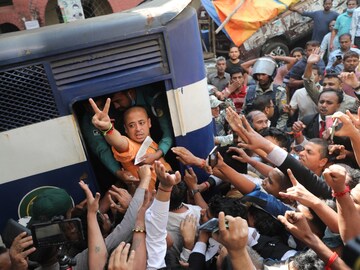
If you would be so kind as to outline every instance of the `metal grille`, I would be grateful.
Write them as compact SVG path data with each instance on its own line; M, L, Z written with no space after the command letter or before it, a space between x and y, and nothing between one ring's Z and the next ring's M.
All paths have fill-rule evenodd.
M130 68L133 72L148 67L157 68L161 70L161 74L165 74L169 73L166 55L161 46L161 39L159 35L149 36L123 42L119 42L100 46L74 53L66 55L61 59L51 62L52 70L59 90L64 90L73 84L83 81L93 79L98 77L114 75L120 76L125 73L129 72Z
M112 9L110 5L107 0L81 0L82 4L85 17L85 18L89 18L98 16L105 15L113 13Z
M0 132L40 122L58 117L59 115L50 86L43 65L35 65L4 72L0 72Z

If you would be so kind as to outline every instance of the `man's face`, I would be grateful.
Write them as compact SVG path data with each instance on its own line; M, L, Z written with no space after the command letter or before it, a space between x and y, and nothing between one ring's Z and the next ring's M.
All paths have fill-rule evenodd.
M231 78L230 83L239 82L241 86L242 86L244 82L244 78L242 73L235 73L231 75Z
M275 107L272 100L270 100L270 104L271 105L267 106L268 109L267 116L269 120L274 114L274 107Z
M260 74L262 73L256 75L260 86L267 86L269 84L270 80L270 76L266 74Z
M218 61L216 65L217 71L219 73L224 73L226 68L226 62L221 60L222 61Z
M281 175L275 170L277 169L273 169L269 174L262 182L262 186L265 191L270 194L276 197L279 197L278 193L281 191L279 183L281 179Z
M318 103L318 109L321 116L331 115L333 114L339 109L340 105L338 102L338 97L336 94L336 93L331 92L327 92L320 95Z
M313 68L312 73L314 77L314 82L317 83L320 81L320 77L318 71L319 70L314 69Z
M344 67L344 71L347 72L355 72L356 69L359 64L359 58L357 57L348 57L347 59L343 61Z
M352 0L348 2L347 7L349 9L356 8L357 6L357 1L356 0Z
M295 51L294 53L293 51L292 57L294 57L299 61L303 56L300 51Z
M114 95L112 98L112 103L114 106L116 110L118 110L122 111L130 107L131 105L131 100L128 95L130 93L123 92L119 92L115 94Z
M239 49L236 47L232 47L229 52L229 56L231 60L235 60L239 58L240 54Z
M327 78L325 77L323 81L323 88L326 89L330 89L334 90L339 91L342 89L342 84L340 80L340 79L332 77L331 78Z
M125 131L127 134L129 138L138 143L142 143L145 139L150 133L151 122L146 113L143 109L139 108L136 108L129 112L126 116L124 122L125 120L124 128L125 126Z
M306 56L309 57L310 55L311 54L312 54L315 49L319 47L318 46L308 45L306 48Z
M269 121L267 117L264 113L260 112L258 112L253 116L253 120L252 123L255 131L259 132L260 131L263 129L267 128L268 126Z
M344 35L346 36L343 36L339 39L340 47L342 51L348 51L351 47L351 39L348 35Z
M325 0L323 7L324 7L324 11L329 11L332 7L332 0L327 0L326 2Z
M320 165L323 164L321 161L323 159L321 156L321 146L317 144L310 142L308 142L305 146L303 150L299 152L299 160L301 164L302 164L310 170L314 172L318 171Z
M211 108L211 111L213 118L217 118L220 114L220 108L218 105L217 107Z

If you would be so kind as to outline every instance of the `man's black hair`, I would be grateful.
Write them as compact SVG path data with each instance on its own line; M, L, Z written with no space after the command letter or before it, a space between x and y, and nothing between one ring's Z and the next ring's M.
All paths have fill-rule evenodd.
M243 68L239 66L235 66L233 67L229 70L229 72L231 79L233 75L239 73L241 73L243 76L245 72Z
M318 101L318 103L321 97L324 93L331 93L331 92L336 94L338 98L338 104L341 104L343 101L344 97L344 93L340 90L340 91L332 89L323 89L323 91L319 93Z
M345 33L339 36L339 40L343 37L347 36L348 38L349 36L350 40L352 39L350 34L349 33Z
M247 219L247 213L246 206L240 202L240 200L236 198L231 198L218 195L215 195L215 196L211 198L208 205L209 209L210 212L212 216L217 217L221 211L225 213L225 215L230 215L234 217L240 217L244 219Z
M267 95L258 95L254 100L252 104L252 109L254 110L258 110L264 112L266 107L269 107L271 104L271 100L272 100L271 96Z
M358 169L353 168L350 166L346 164L342 163L337 163L337 165L339 165L345 168L346 172L349 176L351 179L346 183L349 185L350 189L353 189L356 185L360 183L360 170Z
M292 49L290 53L291 56L294 54L292 53L299 52L304 56L305 54L305 52L303 48L301 47L297 47L293 49Z
M343 61L347 60L349 58L355 58L360 59L360 57L358 53L354 51L351 50L347 52L343 55Z
M307 42L306 42L305 46L306 50L309 46L314 47L320 47L320 42L316 40L311 40Z
M325 139L319 138L313 138L308 141L309 142L310 142L320 146L321 148L320 150L321 158L329 158L329 154L328 149L329 145L327 141Z
M170 211L175 209L179 207L184 201L185 203L187 192L187 188L185 182L182 181L177 184L178 185L173 186L171 193L170 200L170 204L169 209Z
M290 151L291 141L289 135L288 135L283 131L275 127L270 127L265 129L264 129L259 132L263 137L270 136L268 137L273 137L279 144L280 147L285 148L288 152Z

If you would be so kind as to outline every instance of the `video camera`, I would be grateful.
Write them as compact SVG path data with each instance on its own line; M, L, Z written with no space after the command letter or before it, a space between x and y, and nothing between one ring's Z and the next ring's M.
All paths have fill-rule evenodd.
M63 219L63 217L56 217L48 222L32 224L31 228L31 232L33 239L35 247L40 247L59 246L78 243L84 240L84 236L82 228L81 220L78 218L67 219Z

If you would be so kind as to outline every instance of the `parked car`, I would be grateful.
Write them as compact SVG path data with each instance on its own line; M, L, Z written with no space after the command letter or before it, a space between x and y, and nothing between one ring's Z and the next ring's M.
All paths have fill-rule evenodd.
M311 34L313 25L313 21L308 17L302 16L298 13L287 10L269 22L264 25L239 47L243 59L245 60L258 57L265 54L288 55L290 48L295 47L298 42L305 37ZM227 55L231 41L227 37L222 31L215 38L216 55ZM294 6L305 11L313 11L323 9L323 1L315 0L301 0ZM336 11L340 14L346 9L346 0L334 0L332 10Z

